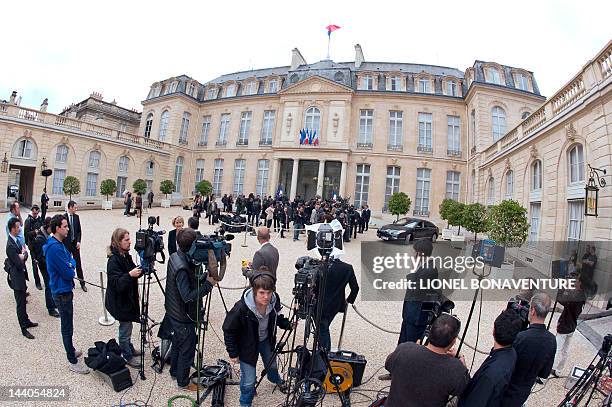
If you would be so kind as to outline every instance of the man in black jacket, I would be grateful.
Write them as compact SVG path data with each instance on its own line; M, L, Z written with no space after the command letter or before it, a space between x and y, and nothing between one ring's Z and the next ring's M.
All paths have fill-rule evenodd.
M359 291L359 286L352 265L343 262L335 257L330 260L329 268L326 274L326 286L325 295L323 303L323 310L320 322L320 329L319 342L323 349L329 351L331 347L331 340L329 328L333 320L338 313L346 312L347 303L353 304ZM345 291L348 284L350 288L350 294L345 298Z
M245 290L242 297L234 306L227 315L223 324L224 340L228 354L233 363L240 363L240 405L250 407L255 394L256 368L258 358L261 354L268 378L272 383L277 384L282 391L286 391L286 386L279 375L276 360L272 360L272 353L276 344L276 336L277 326L285 330L290 329L290 322L280 313L281 307L280 299L275 290L275 278L264 272L255 274L251 279L251 288Z
M177 236L178 251L170 256L167 271L165 303L166 315L171 323L174 333L172 341L171 362L170 375L177 378L177 383L180 388L192 391L197 391L196 385L189 382L189 372L194 360L197 339L196 334L196 321L203 321L203 297L211 291L216 281L204 273L198 276L196 274L196 268L186 254L191 247L197 236L194 230L187 228L178 231Z
M531 299L529 313L529 328L518 334L513 346L517 354L517 360L510 384L504 395L501 405L505 407L520 407L527 400L538 377L547 378L552 369L556 348L555 336L546 329L545 320L551 305L550 297L544 293L536 293Z
M46 266L46 259L43 251L43 247L51 234L51 229L50 225L51 221L51 217L44 218L44 224L36 232L36 234L32 242L31 254L38 264L43 280L45 287L45 304L48 311L49 315L58 318L60 317L52 295L51 289L49 281L49 277Z
M511 378L515 366L517 355L512 345L521 327L522 323L517 313L512 310L505 310L495 319L493 334L494 346L489 355L474 375L459 400L458 407L497 407L501 406L502 399Z
M31 321L26 311L26 289L27 271L26 267L27 255L25 248L18 243L17 238L19 235L21 226L19 218L11 218L8 222L9 235L6 246L6 256L4 268L8 275L8 280L9 286L13 289L16 302L16 308L18 320L23 336L29 339L34 339L34 336L27 329L38 326L38 324Z
M69 201L67 206L68 210L64 215L68 221L69 233L68 237L64 239L63 243L74 258L76 262L76 272L80 282L81 287L84 292L87 292L87 288L85 285L83 272L81 262L80 252L82 233L79 215L76 213L77 209L77 205L75 201Z
M43 219L40 215L40 210L37 205L33 205L27 219L25 220L24 231L25 242L31 253L33 248L33 241L36 235L38 229L43 225ZM35 285L37 289L42 290L42 287L38 270L36 259L32 255L32 273L35 281Z

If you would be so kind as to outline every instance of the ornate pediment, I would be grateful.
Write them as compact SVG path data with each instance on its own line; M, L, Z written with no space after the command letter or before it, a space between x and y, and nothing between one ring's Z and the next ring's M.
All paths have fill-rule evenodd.
M352 89L346 86L334 82L325 78L317 76L313 76L290 86L278 93L281 94L302 94L325 93L353 93Z

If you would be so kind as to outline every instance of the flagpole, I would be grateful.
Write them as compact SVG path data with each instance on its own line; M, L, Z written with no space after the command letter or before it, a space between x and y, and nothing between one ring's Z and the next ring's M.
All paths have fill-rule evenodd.
M327 56L328 61L330 58L330 39L331 37L329 31L328 34L328 39Z

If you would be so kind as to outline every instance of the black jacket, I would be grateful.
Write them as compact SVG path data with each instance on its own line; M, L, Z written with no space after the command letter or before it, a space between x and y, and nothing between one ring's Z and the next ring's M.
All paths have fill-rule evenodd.
M4 267L10 278L10 287L14 290L26 290L26 280L28 280L27 271L25 263L18 255L22 253L22 249L11 236L8 236L6 246L6 256Z
M168 236L168 242L167 244L169 255L170 256L177 251L177 247L176 240L177 231L178 230L174 229L169 231Z
M250 310L244 300L244 292L241 298L227 314L223 324L224 340L228 354L232 358L238 357L242 361L252 366L256 366L258 357L259 331L259 323L257 318L254 313ZM286 330L290 328L290 323L288 319L278 312L281 310L280 298L277 293L273 293L276 297L275 307L268 317L268 335L267 340L270 341L271 349L273 349L276 343L276 326Z
M68 236L63 242L70 250L70 245L76 246L76 243L80 243L82 235L81 230L81 226L79 216L76 212L73 216L73 221L74 225L70 223L70 216L68 213L64 213L70 229ZM71 240L71 236L73 236L73 240Z
M38 229L34 239L33 238L32 244L31 253L33 257L37 262L40 268L46 270L46 259L43 251L43 247L46 243L49 236L41 228Z
M128 273L136 267L129 253L122 255L115 249L112 249L112 254L108 257L107 264L107 289L105 299L105 304L106 308L113 317L119 321L125 322L129 321L134 322L139 322L140 318L140 310L138 296L138 279L131 277Z
M24 236L26 245L30 246L37 233L37 230L42 226L44 221L41 216L35 218L28 214L28 218L25 220L24 229Z
M353 304L359 291L359 286L352 265L343 262L339 260L333 260L330 264L327 274L325 297L323 309L323 316L333 318L339 312L344 312L345 308L345 302ZM349 296L345 298L345 290L348 283L350 290Z
M181 323L195 323L198 317L197 308L198 298L200 307L200 320L202 320L203 314L203 304L202 297L211 291L213 286L206 280L202 281L198 290L198 282L195 273L195 267L188 260L187 255L179 250L170 257L167 270L165 304L166 314L174 320Z

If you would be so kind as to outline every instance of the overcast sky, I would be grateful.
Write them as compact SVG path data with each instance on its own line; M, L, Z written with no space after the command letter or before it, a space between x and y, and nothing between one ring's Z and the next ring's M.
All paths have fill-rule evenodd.
M339 61L354 61L354 44L360 43L367 61L406 62L450 66L464 71L476 59L497 62L534 71L542 95L551 96L612 38L612 1L463 1L410 2L404 1L348 2L327 0L238 2L228 1L107 1L101 2L7 1L2 6L0 77L0 100L8 99L12 90L18 90L23 106L38 107L45 97L49 98L49 111L56 113L69 104L84 99L93 91L101 92L107 102L116 99L120 106L142 110L141 102L146 96L152 82L184 73L204 83L220 75L243 70L290 65L292 47L297 47L310 64L325 58L327 47L326 26L331 23L343 27L332 34L332 60Z

